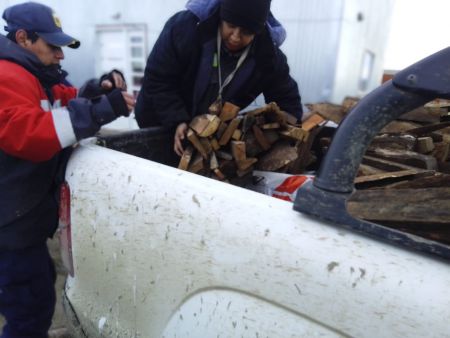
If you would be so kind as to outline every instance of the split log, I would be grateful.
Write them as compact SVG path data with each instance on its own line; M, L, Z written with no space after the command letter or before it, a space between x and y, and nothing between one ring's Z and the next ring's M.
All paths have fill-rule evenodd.
M219 116L220 120L226 122L232 120L237 117L238 114L241 108L229 102L226 102L223 106Z
M264 171L275 171L291 163L297 159L298 156L297 151L294 146L293 148L288 142L281 141L276 144L264 155L260 159L257 165L257 169Z
M188 146L184 151L182 156L180 160L178 168L182 170L187 170L189 166L189 164L192 158L193 152L194 151L192 146Z
M433 170L437 170L437 163L436 159L432 156L420 154L416 152L408 151L401 151L390 149L377 148L373 151L368 151L367 153L373 156L380 158L386 159L403 164L426 169Z
M221 121L220 120L216 115L206 114L198 116L197 116L192 120L190 124L190 128L194 130L197 134L198 136L202 137L206 137L210 136L216 132L218 128Z
M306 131L309 131L319 126L321 123L325 122L325 120L322 116L317 114L314 114L309 117L309 118L302 122L302 129Z
M240 118L236 118L232 120L231 121L223 134L220 138L219 143L222 146L227 145L230 140L234 132L238 127L241 120Z
M322 121L325 120L329 120L339 124L345 116L346 112L344 110L342 106L332 104L328 103L319 103L317 104L308 104L306 105L310 111L313 115L317 114L322 117ZM303 128L307 131L309 129ZM303 122L302 126L305 123Z
M205 149L199 139L194 132L190 128L187 133L187 137L188 139L195 148L196 149L197 149L204 158L207 158L208 154L207 150Z

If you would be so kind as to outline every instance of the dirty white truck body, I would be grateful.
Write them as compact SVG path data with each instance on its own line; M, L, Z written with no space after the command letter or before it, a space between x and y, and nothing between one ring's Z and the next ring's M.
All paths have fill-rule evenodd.
M67 167L66 178L71 190L71 228L74 276L68 278L65 293L65 308L80 337L280 337L450 337L450 268L448 252L440 256L424 252L429 242L413 236L404 237L423 248L419 251L400 245L395 231L384 240L350 229L350 221L325 220L293 210L293 204L258 193L179 170L165 165L86 142L75 150ZM319 173L315 185L325 182ZM310 209L321 208L321 203L313 203ZM339 142L339 130L332 143Z
M68 277L66 293L88 337L281 337L343 336L364 337L450 337L450 270L448 262L379 241L312 218L293 210L292 203L287 202L92 144L86 144L77 149L71 159L67 171L67 180L71 189L72 246L75 267L74 278Z

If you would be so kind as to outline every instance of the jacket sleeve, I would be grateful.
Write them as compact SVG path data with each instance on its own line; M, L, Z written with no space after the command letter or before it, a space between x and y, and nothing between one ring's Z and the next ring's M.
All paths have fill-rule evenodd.
M289 68L286 57L282 51L277 48L276 53L276 61L275 70L272 76L272 80L268 82L269 84L264 90L263 92L266 102L275 102L279 105L281 109L293 115L298 119L301 120L303 113L300 94L297 83L289 74Z
M190 115L180 94L182 77L184 70L184 66L187 62L187 54L192 47L192 41L188 41L187 37L192 35L186 32L186 30L195 29L195 24L186 12L180 12L174 16L168 21L154 46L150 55L147 61L143 83L135 108L135 116L140 127L145 127L159 125L170 127L175 126L182 122L190 120Z
M53 91L62 102L68 101L68 106L56 108L51 107L48 101L40 96L39 84L36 79L25 78L18 82L16 76L5 83L0 83L0 150L10 155L23 159L35 162L47 161L62 149L71 145L82 138L93 136L99 129L102 124L107 123L116 118L116 114L106 96L102 96L96 101L91 101L84 99L75 99L69 100L69 96L76 94L75 90L62 86Z

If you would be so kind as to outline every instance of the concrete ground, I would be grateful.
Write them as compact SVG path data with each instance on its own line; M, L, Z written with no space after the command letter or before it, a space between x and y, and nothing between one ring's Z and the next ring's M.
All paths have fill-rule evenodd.
M63 311L62 304L62 300L61 296L64 285L66 274L60 258L59 245L58 239L52 239L48 241L50 253L54 260L57 273L56 290L57 296L57 300L55 312L53 319L51 330L49 333L49 338L72 338L66 331L66 319ZM5 323L3 318L0 314L0 332Z

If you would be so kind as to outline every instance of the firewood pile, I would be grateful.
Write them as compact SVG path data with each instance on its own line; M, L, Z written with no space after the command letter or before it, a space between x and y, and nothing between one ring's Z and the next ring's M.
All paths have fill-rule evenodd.
M303 172L306 167L314 161L313 155L309 152L317 127L326 120L318 114L313 114L301 124L295 117L281 110L276 103L271 103L257 109L240 114L240 108L227 102L217 114L208 114L197 116L191 121L187 134L188 144L179 164L179 169L185 170L223 181L241 185L251 178L254 169L265 171L275 171L295 174Z
M356 190L348 204L348 210L354 216L445 243L450 245L450 101L437 100L405 114L385 127L375 138L365 154L355 181ZM319 161L328 149L332 136L321 132L326 122L331 121L338 125L359 100L347 97L341 105L322 103L307 105L309 110L306 119L301 123L272 103L252 111L241 113L239 107L226 103L217 113L198 116L190 124L187 136L189 143L178 168L230 183L244 185L251 179L253 170L272 171L294 174L301 174Z

